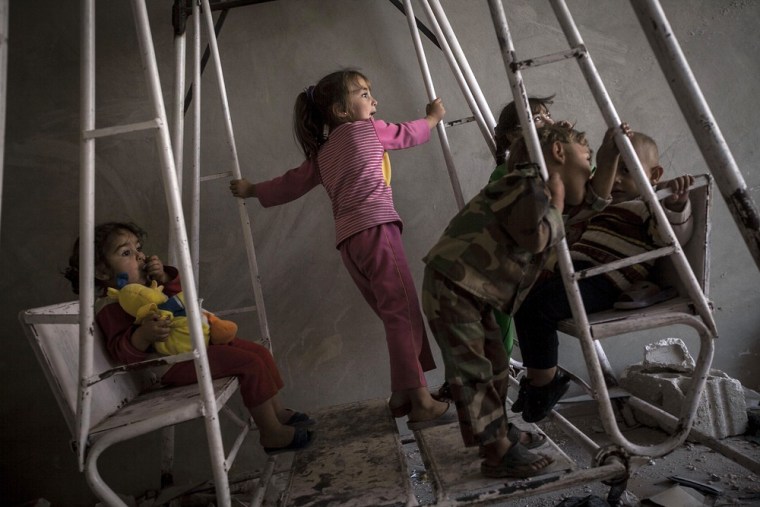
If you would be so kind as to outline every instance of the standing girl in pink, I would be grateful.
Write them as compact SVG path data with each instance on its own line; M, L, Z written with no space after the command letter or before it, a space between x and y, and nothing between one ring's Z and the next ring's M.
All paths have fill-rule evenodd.
M367 302L383 322L390 356L392 394L388 402L391 411L395 417L409 416L409 428L418 429L452 420L456 416L446 403L432 399L423 372L435 369L413 280L405 255L401 238L402 222L394 207L390 182L390 163L386 151L412 147L429 141L431 131L444 116L445 110L439 98L426 106L426 118L394 125L374 118L378 102L372 97L370 81L357 70L342 70L328 75L298 95L294 109L294 131L306 159L301 165L272 180L253 184L244 179L230 182L230 189L235 198L257 197L264 208L294 201L321 183L331 200L336 230L336 245L351 276Z

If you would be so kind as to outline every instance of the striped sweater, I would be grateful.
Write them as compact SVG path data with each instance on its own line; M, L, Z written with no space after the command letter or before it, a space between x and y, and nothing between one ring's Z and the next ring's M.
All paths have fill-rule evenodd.
M570 253L573 260L590 262L593 266L598 266L653 250L665 245L657 231L655 222L643 200L638 199L609 206L591 218L579 240L570 246ZM648 261L603 274L623 292L635 281L650 279L650 273L654 261ZM688 201L683 211L676 212L663 208L680 243L684 244L691 235L692 227L690 203Z
M304 161L301 165L272 180L256 184L257 197L264 207L279 205L297 199L319 184L323 185L331 201L335 224L336 246L352 235L371 227L385 223L402 221L395 209L390 184L390 169L386 151L412 147L427 142L431 136L427 121L423 119L397 124L387 123L381 120L370 119L342 124L332 131L326 143L320 148L316 161L312 159Z

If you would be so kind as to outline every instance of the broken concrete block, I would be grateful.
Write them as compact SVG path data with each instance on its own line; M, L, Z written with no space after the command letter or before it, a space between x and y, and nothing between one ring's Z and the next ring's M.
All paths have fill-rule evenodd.
M646 345L643 365L649 369L660 368L665 368L670 371L692 372L695 366L695 362L686 347L683 341L679 338L666 338L654 343Z
M691 381L694 362L682 341L677 338L669 338L647 346L645 361L626 368L620 379L620 386L633 395L678 417ZM717 439L746 433L748 421L744 391L741 383L718 370L710 370L692 427ZM637 419L644 424L652 426L659 426L655 418L635 410Z

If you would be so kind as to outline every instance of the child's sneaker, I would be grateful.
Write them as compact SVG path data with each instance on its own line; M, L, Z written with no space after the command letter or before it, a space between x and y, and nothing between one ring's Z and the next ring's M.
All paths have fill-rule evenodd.
M529 384L529 379L525 377L520 379L520 387L517 398L512 405L511 410L515 413L519 413L523 411L527 394L527 387Z
M540 421L544 419L569 388L570 377L558 369L554 378L550 383L539 387L533 386L526 382L525 387L525 391L524 404L521 408L523 421L532 423Z

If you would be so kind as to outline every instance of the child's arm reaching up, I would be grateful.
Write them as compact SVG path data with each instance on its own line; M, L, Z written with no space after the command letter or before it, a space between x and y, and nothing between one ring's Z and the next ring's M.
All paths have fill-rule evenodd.
M614 137L618 127L611 127L606 132L596 158L597 168L595 173L590 181L591 187L596 195L603 199L609 198L614 184L618 164L620 157L620 152L615 142ZM621 127L623 131L629 138L632 137L632 132L627 123L623 123Z
M694 182L693 175L683 175L664 182L658 185L658 189L663 188L668 188L674 193L664 199L665 208L671 210L671 211L682 212L689 203L689 191Z
M426 120L431 131L442 120L445 115L445 109L443 105L442 99L436 98L433 102L429 103L426 107Z
M244 179L239 179L231 180L230 185L230 190L234 197L245 198L257 197L256 190L256 185L243 178Z
M656 189L668 188L674 193L663 200L665 214L680 244L683 245L690 239L693 232L693 223L689 195L690 188L694 181L693 176L686 174L658 184Z

